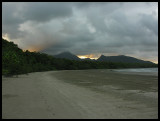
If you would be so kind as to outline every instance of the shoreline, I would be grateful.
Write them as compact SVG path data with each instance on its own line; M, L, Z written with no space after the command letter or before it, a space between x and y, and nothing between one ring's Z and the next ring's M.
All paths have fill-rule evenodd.
M156 85L158 82L158 76L153 76L122 74L118 72L106 71L103 69L98 71L94 70L85 70L69 71L70 70L63 71L57 71L39 72L29 73L29 75L21 75L17 78L6 78L2 77L2 118L5 119L13 119L11 118L20 119L84 119L158 119L158 85ZM139 81L134 82L135 79L140 80L139 84L135 84ZM148 83L153 79L153 83ZM144 81L147 83L143 85Z

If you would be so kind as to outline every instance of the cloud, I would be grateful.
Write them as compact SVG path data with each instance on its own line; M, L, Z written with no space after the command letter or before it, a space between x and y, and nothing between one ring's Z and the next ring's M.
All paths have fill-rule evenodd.
M72 13L72 11L70 7L70 4L66 3L60 3L56 2L58 3L42 2L34 2L32 3L28 3L24 9L24 11L22 11L21 15L22 15L24 19L29 20L35 21L38 22L46 22L53 19L54 18L61 18L70 16Z
M153 58L158 60L158 2L136 2L132 3L118 2L117 3L111 2L69 2L71 3L63 2L52 2L54 3L46 2L37 2L39 3L29 2L25 3L21 2L17 3L3 2L2 5L2 36L7 35L9 39L17 43L20 47L24 49L31 48L41 48L37 50L44 50L43 52L53 55L65 51L69 51L75 54L80 55L88 55L93 54L98 55L103 54L107 55L116 54L121 54L132 55L136 57L149 59L150 61Z
M154 15L153 14L147 15L143 14L145 15L141 15L143 16L141 20L141 24L144 25L145 29L147 29L149 31L153 32L153 34L158 35L158 19L157 19L153 17Z
M2 22L3 26L2 29L3 33L9 33L10 37L13 38L18 38L19 34L21 34L23 33L19 31L19 27L21 24L25 24L28 21L33 22L34 24L45 23L43 22L48 22L54 18L55 19L59 19L67 17L72 15L72 10L70 6L70 4L64 3L59 3L41 2L24 2L26 3L20 2L3 2L2 5Z

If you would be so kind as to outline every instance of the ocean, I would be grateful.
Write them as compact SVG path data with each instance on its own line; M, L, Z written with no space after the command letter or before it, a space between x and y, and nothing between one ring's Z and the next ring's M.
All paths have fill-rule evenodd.
M158 68L133 68L129 69L112 69L117 72L131 73L136 74L134 73L139 74L146 74L144 75L148 74L151 75L149 74L158 75Z

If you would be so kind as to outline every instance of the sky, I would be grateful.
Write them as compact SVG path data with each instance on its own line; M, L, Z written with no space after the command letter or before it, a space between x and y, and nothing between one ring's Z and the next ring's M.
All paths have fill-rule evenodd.
M19 46L22 50L36 51L40 51L49 54L53 55L58 54L65 51L68 51L80 57L98 58L102 54L107 56L124 55L130 56L158 63L158 2L2 2L2 37L8 41L12 41Z

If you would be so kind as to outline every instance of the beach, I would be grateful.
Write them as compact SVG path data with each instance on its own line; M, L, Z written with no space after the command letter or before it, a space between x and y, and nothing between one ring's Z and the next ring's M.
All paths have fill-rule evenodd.
M117 72L113 70L101 69L95 70L72 70L56 71L40 72L30 73L27 75L19 75L18 78L14 77L2 77L2 118L5 119L158 119L158 75L146 74L137 74L125 73Z

